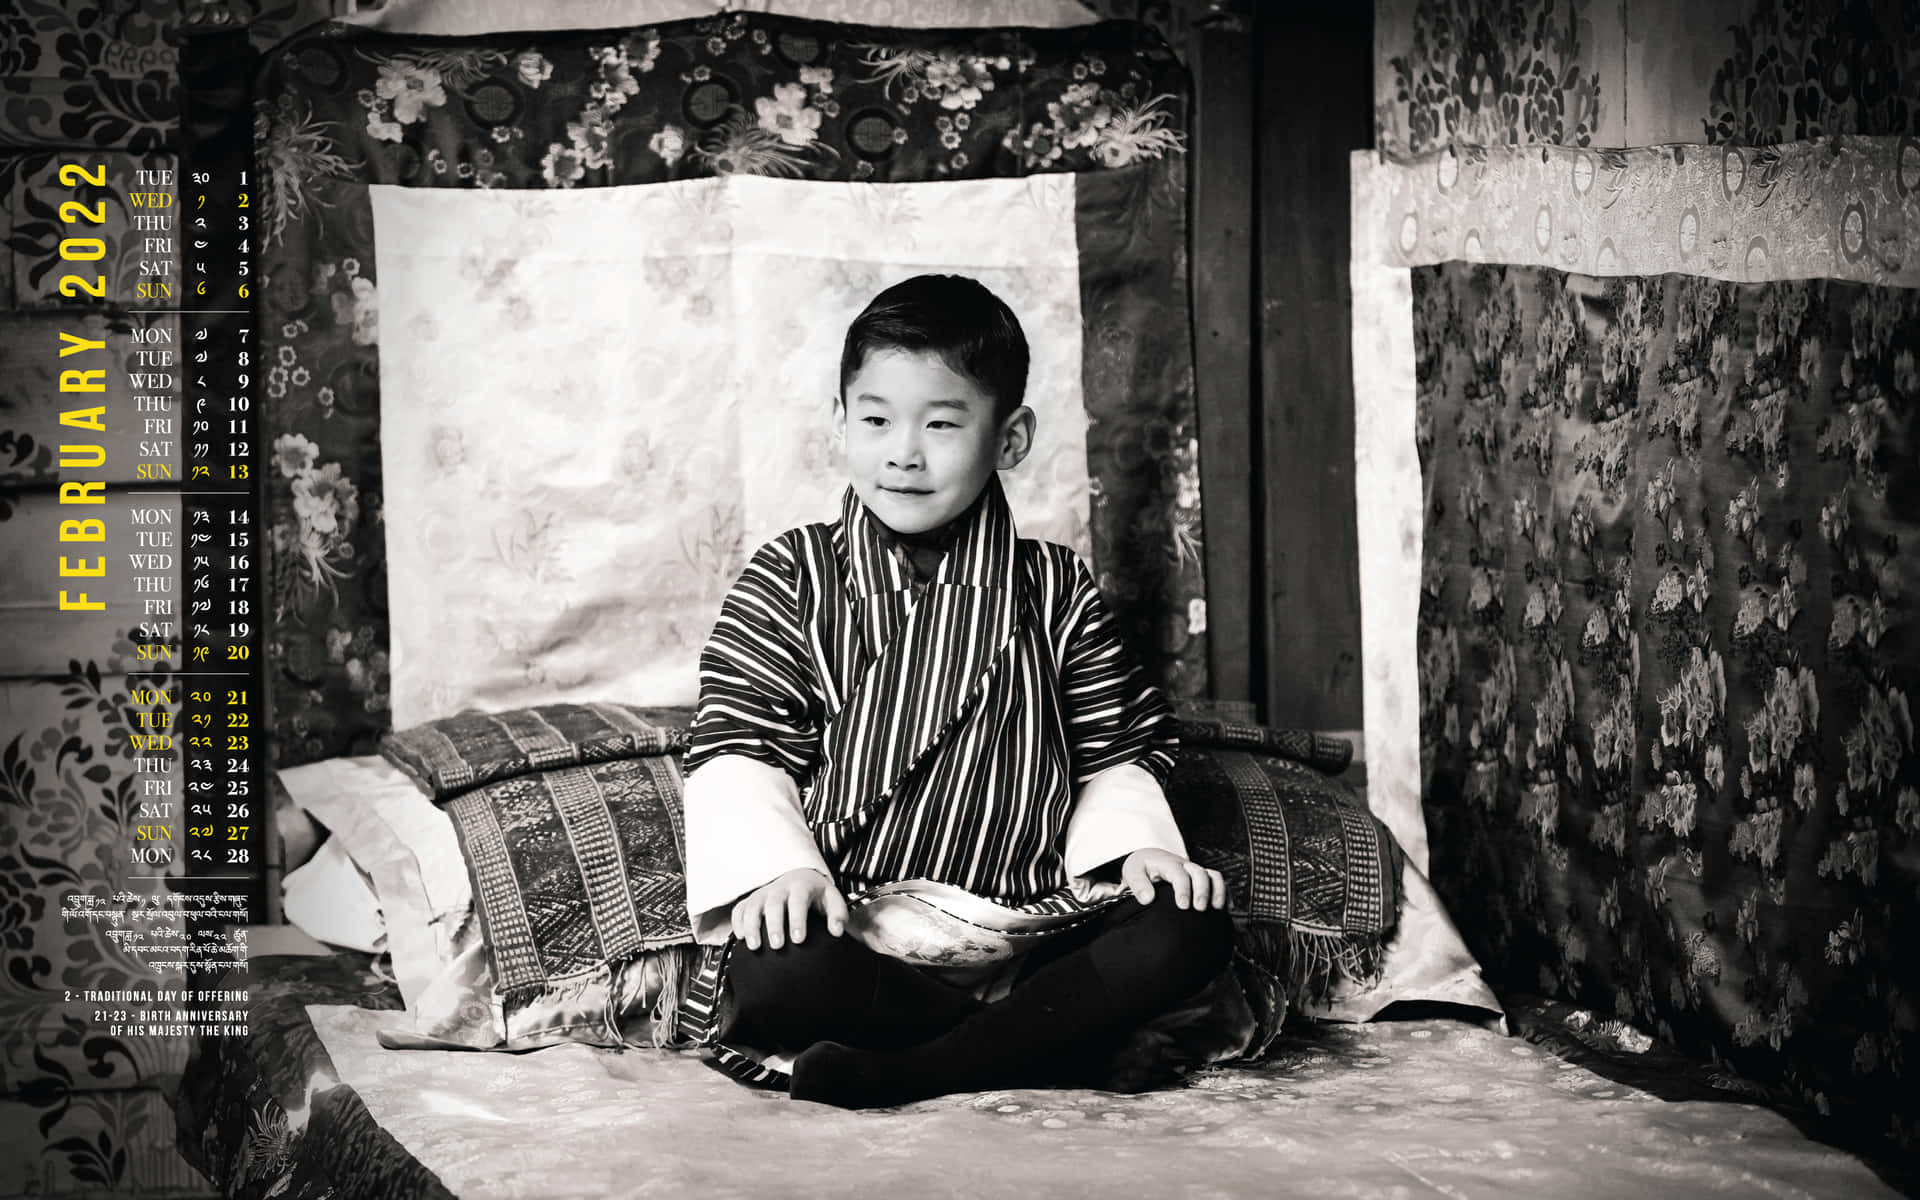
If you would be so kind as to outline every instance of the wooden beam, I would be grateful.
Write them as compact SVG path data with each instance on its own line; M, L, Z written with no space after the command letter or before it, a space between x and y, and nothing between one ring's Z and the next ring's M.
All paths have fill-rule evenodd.
M1269 723L1323 729L1358 729L1363 717L1351 355L1349 151L1371 145L1371 11L1368 5L1324 3L1257 6L1258 82L1258 372L1260 403L1258 507L1263 516L1261 604L1255 609L1267 644L1264 712Z
M1196 22L1188 44L1195 81L1194 141L1190 156L1192 304L1208 603L1209 671L1212 696L1221 700L1254 701L1263 666L1261 641L1252 618L1258 593L1254 491L1253 289L1255 148L1254 143L1254 42L1245 20L1224 15Z

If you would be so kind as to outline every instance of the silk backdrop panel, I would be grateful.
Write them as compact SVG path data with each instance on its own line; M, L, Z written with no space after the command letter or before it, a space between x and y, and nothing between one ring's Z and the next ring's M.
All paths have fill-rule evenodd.
M1496 981L1578 1000L1727 1062L1780 1098L1845 1116L1854 1127L1910 1138L1918 1111L1906 1076L1915 1053L1915 886L1920 883L1920 766L1909 703L1920 683L1915 561L1920 292L1827 280L1746 285L1678 276L1600 280L1540 268L1446 265L1413 271L1420 444L1428 496L1420 622L1422 729L1434 881Z
M863 185L726 177L650 186L545 192L467 192L377 186L372 190L381 302L382 443L395 726L403 728L477 706L492 710L572 699L667 705L698 701L698 657L725 593L753 549L796 523L835 519L847 479L830 423L845 327L878 290L920 272L960 272L982 280L1015 309L1032 350L1027 399L1038 417L1033 454L1003 478L1021 533L1091 551L1073 175L949 183Z
M381 461L383 301L369 185L526 194L748 175L825 183L972 180L1072 174L1082 327L1080 372L1088 417L1089 538L1095 572L1123 630L1156 676L1178 696L1205 695L1207 645L1184 222L1187 77L1164 43L1147 28L1117 21L1070 29L883 29L740 13L633 28L423 38L336 27L288 41L265 60L259 79L256 148L264 176L258 220L265 414L277 461L266 488L271 529L272 754L282 766L370 750L393 722L388 622L387 533ZM446 300L442 320L452 325L462 305L486 306L497 287L479 276ZM472 377L515 368L491 354L472 363Z

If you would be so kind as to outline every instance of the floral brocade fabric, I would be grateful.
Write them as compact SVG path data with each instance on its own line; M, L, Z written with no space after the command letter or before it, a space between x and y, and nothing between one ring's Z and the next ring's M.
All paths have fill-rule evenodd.
M1827 280L1743 285L1677 276L1596 279L1541 269L1446 264L1413 271L1419 443L1427 501L1420 625L1421 741L1435 882L1492 977L1595 1007L1766 1084L1774 1097L1833 1114L1911 1147L1920 1111L1911 1086L1920 973L1910 950L1920 936L1920 771L1910 707L1920 681L1918 412L1920 398L1920 294Z
M1186 295L1185 204L1186 72L1147 27L1117 22L1072 29L901 30L737 13L642 28L424 39L331 27L287 42L266 59L256 90L255 158L263 175L256 224L264 380L275 458L266 488L273 547L271 578L274 751L281 765L370 750L391 722L391 668L381 499L379 297L368 186L570 190L748 173L822 182L923 182L1077 172L1092 558L1102 589L1150 667L1179 696L1206 691L1205 603L1199 550L1202 533ZM448 297L450 312L485 295L490 280L476 278L474 297Z

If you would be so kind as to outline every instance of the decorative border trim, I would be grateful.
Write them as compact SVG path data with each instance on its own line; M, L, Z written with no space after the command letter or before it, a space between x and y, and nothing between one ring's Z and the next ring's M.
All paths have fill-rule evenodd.
M1892 135L1833 137L1773 146L1668 145L1625 150L1546 146L1452 147L1395 162L1361 151L1354 156L1355 220L1372 224L1372 235L1356 239L1356 258L1365 244L1377 265L1404 268L1454 260L1546 267L1594 276L1682 274L1745 282L1824 277L1883 285L1920 287L1920 137Z
M1293 897L1295 882L1289 850L1289 834L1274 784L1248 752L1221 750L1215 756L1240 797L1249 846L1249 858L1256 868L1249 873L1249 916L1255 920L1296 924ZM1262 877L1279 878L1278 895L1258 885Z

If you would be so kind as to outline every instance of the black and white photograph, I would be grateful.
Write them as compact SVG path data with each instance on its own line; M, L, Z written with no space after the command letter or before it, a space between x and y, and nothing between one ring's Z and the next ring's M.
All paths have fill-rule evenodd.
M0 0L0 1195L95 1200L590 1200L603 1197L1435 1198L1920 1196L1920 749L1920 6L1904 0Z

